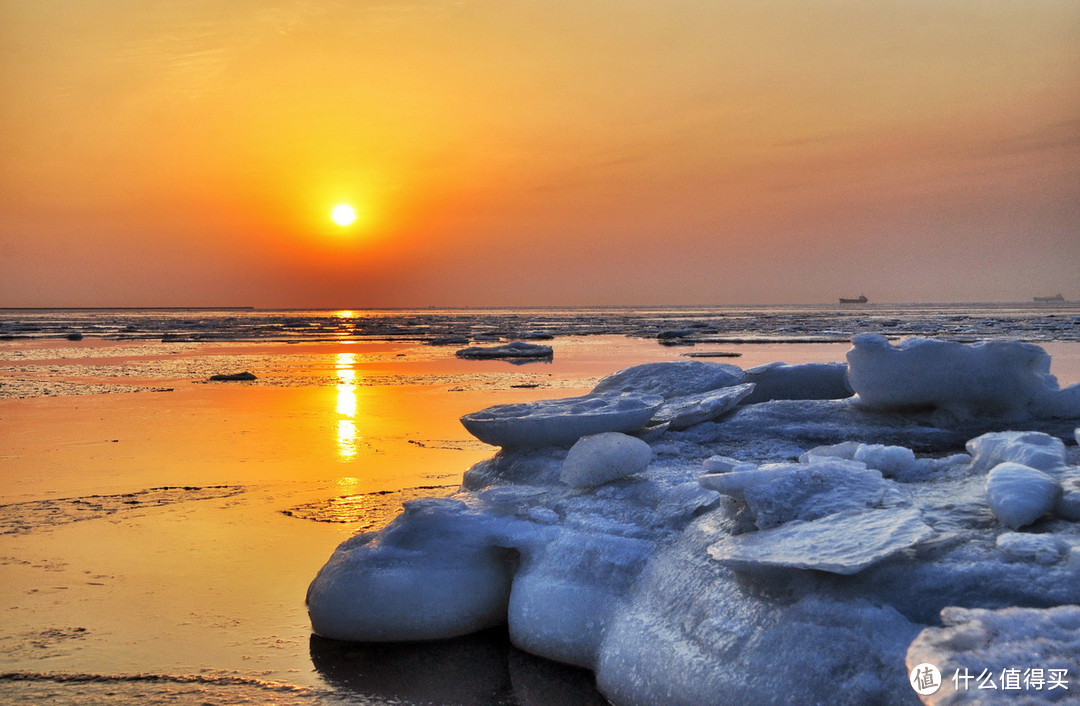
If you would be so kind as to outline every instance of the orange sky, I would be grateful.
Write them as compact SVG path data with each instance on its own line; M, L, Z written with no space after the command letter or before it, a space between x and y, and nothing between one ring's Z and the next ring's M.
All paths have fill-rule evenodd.
M865 292L874 301L1022 300L1059 292L1080 299L1080 4L1073 0L809 0L523 1L0 0L0 306L209 306L308 307L812 303ZM337 202L355 205L361 218L346 229L333 224L328 213Z

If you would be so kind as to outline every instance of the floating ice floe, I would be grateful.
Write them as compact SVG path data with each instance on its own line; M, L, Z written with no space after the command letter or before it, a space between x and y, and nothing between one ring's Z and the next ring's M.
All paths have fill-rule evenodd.
M504 345L488 347L477 346L461 349L456 352L456 357L471 359L545 359L553 357L553 349L549 346L526 343L522 341L513 341Z
M785 395L819 396L814 378L837 371L767 367L757 378L730 365L653 363L610 375L585 397L492 407L461 419L475 436L502 449L465 472L461 491L444 500L413 501L387 529L343 542L313 581L308 600L315 632L341 640L433 640L505 622L514 645L533 654L594 670L600 691L616 706L663 704L912 703L918 698L908 681L910 667L935 659L944 672L971 659L1003 664L1008 650L1038 644L1031 665L1077 669L1080 585L1080 452L1072 444L1080 426L1080 407L1046 375L1042 350L1022 343L981 346L919 342L894 348L878 337L855 337L848 370L857 399L778 399ZM776 385L761 403L746 395L725 413L680 424L661 410L690 410L701 401L741 396L750 384ZM1023 695L1031 701L1058 695L1045 690Z

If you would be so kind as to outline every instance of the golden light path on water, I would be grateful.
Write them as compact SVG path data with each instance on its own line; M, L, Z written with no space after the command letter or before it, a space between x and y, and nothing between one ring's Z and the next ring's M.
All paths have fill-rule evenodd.
M337 424L337 445L339 459L344 462L352 461L357 456L357 442L358 434L355 420L358 410L358 399L356 389L356 367L357 357L355 353L345 352L337 354L336 361L337 390L336 409L339 418Z

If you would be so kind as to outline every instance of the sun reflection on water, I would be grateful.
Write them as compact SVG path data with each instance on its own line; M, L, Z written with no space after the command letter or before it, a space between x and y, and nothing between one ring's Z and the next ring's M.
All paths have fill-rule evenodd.
M358 409L356 386L356 378L357 374L355 367L357 357L355 353L339 353L336 359L337 393L336 410L339 417L337 425L337 442L339 459L346 462L354 459L357 455L358 437L355 419Z

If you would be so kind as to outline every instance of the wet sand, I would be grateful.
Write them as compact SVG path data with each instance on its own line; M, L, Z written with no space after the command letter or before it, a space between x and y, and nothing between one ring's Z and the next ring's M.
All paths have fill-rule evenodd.
M447 703L530 703L558 684L571 704L594 700L588 675L518 653L497 633L448 644L405 648L344 646L311 637L304 604L307 585L338 543L359 530L377 529L394 517L408 498L453 491L467 468L495 451L469 436L457 421L461 415L493 404L582 394L601 376L630 365L659 360L686 360L682 353L719 349L743 354L735 359L713 358L745 368L771 361L842 361L848 344L762 344L668 349L650 340L597 336L554 340L555 362L523 365L456 359L454 349L406 343L186 344L39 340L0 342L0 446L0 672L19 673L0 680L0 701L38 701L46 690L77 702L107 701L104 692L158 696L183 688L206 703L261 702L272 689L275 701L418 703L460 682L466 696L447 696ZM1080 381L1080 344L1049 344L1061 384ZM206 383L211 373L255 372L256 382Z

